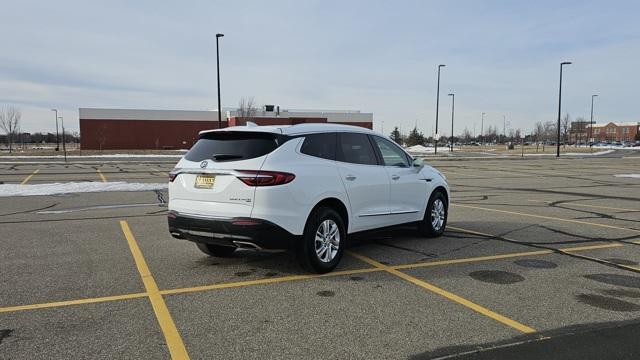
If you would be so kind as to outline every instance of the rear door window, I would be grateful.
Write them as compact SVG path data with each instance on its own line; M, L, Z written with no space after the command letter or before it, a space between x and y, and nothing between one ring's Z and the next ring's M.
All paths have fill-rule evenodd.
M214 132L204 134L189 151L185 156L186 160L197 162L204 160L212 160L216 162L235 161L256 158L268 154L274 150L286 140L283 137L276 134L253 132Z
M338 142L336 158L339 161L357 164L372 165L377 165L377 159L373 147L366 134L354 133L338 133Z
M310 134L305 136L305 139L300 151L304 154L325 159L332 160L336 160L336 149L337 133L322 133L320 134Z

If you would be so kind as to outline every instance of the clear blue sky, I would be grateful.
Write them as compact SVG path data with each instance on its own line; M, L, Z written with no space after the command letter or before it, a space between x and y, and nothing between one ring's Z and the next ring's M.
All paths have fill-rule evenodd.
M22 1L4 1L0 31L2 38L0 57L0 105L17 105L22 109L24 131L53 130L53 107L64 109L67 128L77 130L77 107L155 108L166 109L214 109L216 105L215 63L215 32L225 32L221 45L223 107L236 106L241 96L252 96L260 104L278 104L285 108L356 109L374 113L374 128L388 133L395 124L406 132L416 121L423 132L430 133L435 119L436 67L440 62L448 65L442 72L440 118L447 125L450 120L450 92L456 92L456 133L480 123L480 113L486 112L486 125L501 126L504 114L514 127L529 131L535 122L553 120L557 115L558 70L560 61L574 61L565 71L563 112L589 118L590 95L597 92L596 121L640 121L639 101L640 65L640 3L633 1L213 1ZM442 133L449 134L449 124Z

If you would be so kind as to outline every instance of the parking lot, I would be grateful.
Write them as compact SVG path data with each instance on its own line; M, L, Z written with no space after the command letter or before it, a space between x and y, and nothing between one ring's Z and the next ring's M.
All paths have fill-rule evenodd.
M447 176L453 192L447 231L442 238L420 239L411 227L355 236L337 271L320 276L302 272L290 253L259 253L243 250L231 258L208 258L194 244L171 238L166 227L166 191L79 193L51 196L0 197L0 359L81 358L226 358L354 358L365 359L458 357L463 358L544 358L551 354L583 358L638 356L640 305L640 178L617 177L613 175L640 173L640 155L601 158L469 159L427 160ZM6 184L30 184L85 181L163 183L175 160L144 161L132 159L109 162L21 162L0 164L0 180Z

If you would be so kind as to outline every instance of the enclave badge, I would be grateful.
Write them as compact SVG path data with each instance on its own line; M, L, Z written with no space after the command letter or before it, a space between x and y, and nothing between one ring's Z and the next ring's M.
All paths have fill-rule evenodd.
M204 169L205 168L206 168L208 164L206 160L204 162L203 160L200 164L200 167Z

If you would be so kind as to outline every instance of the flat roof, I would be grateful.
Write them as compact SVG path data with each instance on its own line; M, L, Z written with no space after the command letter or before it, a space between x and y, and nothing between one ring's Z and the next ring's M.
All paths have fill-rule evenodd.
M120 109L98 108L79 108L79 118L82 120L129 120L182 121L218 121L218 110L162 110L140 109ZM335 110L293 110L281 109L280 113L272 112L268 112L261 109L256 112L255 117L260 118L326 118L328 122L373 122L373 114L360 112L359 110L347 110L343 111ZM237 110L223 111L222 118L226 121L228 112L231 117L237 116Z

